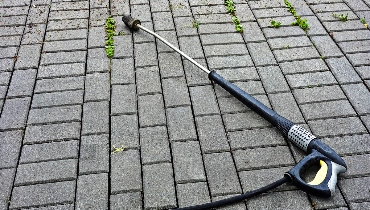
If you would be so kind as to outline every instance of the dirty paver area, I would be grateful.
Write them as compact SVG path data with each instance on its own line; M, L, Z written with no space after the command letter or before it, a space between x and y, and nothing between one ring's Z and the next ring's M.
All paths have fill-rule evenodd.
M294 10L301 19L289 12L283 0L234 1L236 19L224 4L224 0L37 0L0 0L0 209L164 209L189 206L218 200L259 188L280 178L306 154L286 141L276 128L243 105L225 91L208 80L207 75L159 41L142 31L132 32L126 28L121 19L123 14L129 14L142 21L142 25L158 33L206 67L217 72L283 116L309 130L336 151L348 163L348 171L339 177L335 196L328 200L304 193L291 185L284 185L271 192L223 209L370 209L370 31L366 24L370 22L370 0L290 0ZM108 59L105 48L105 22L111 14L115 21L114 44L114 56ZM242 26L243 32L236 32L236 25ZM292 27L297 18L302 23Z

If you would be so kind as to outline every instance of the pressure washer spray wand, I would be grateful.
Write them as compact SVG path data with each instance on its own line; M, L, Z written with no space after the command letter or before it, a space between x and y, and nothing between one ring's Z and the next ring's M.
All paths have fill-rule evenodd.
M140 21L129 16L124 15L122 19L126 26L135 31L140 29L154 36L173 49L202 70L208 74L209 79L219 85L252 110L257 113L276 127L281 131L284 137L306 152L308 155L298 162L294 167L284 174L283 178L271 184L256 190L245 193L234 197L210 203L190 207L182 208L182 210L189 209L208 209L231 204L266 192L277 187L286 182L291 182L299 189L314 195L324 197L329 197L334 195L337 181L337 175L346 171L347 169L346 163L343 160L336 152L313 135L308 131L276 113L276 112L269 108L253 97L222 77L214 71L210 71L161 37L155 33L142 26ZM313 181L306 183L301 176L302 172L319 162L321 166Z

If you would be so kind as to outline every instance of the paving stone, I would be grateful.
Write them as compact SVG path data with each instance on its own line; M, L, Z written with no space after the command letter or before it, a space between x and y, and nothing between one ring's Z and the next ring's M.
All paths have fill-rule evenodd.
M355 134L362 133L366 130L359 119L355 117L351 117L347 118L342 118L330 119L313 121L309 121L309 125L315 135L324 136L336 135Z
M51 52L66 51L85 50L87 49L87 40L70 40L66 41L59 41L45 42L43 48L43 52Z
M65 77L67 78L63 78L47 79L37 80L35 89L34 93L52 92L56 91L73 90L83 89L84 87L84 77Z
M177 35L175 30L170 30L172 31L158 31L157 34L165 38L168 42L172 44L177 48L179 48L177 40ZM175 51L171 48L167 46L167 45L160 41L158 41L157 44L157 49L158 53L167 52L173 52Z
M21 37L22 36L11 36L7 37L2 37L0 40L0 46L5 47L13 46L16 47L20 45Z
M17 51L17 47L9 47L5 48L2 48L2 51L0 53L0 58L14 58L15 55L16 57Z
M81 136L81 144L79 152L80 156L79 163L79 175L84 174L104 172L109 172L109 136L104 134L105 135L97 135Z
M364 155L359 155L347 156L343 157L343 159L346 163L348 165L352 166L347 169L346 173L341 176L343 176L347 178L366 175L370 174L370 169L367 167L362 167L366 165L369 159L370 154L362 154Z
M169 135L170 140L173 141L189 140L193 140L197 139L197 137L195 129L194 121L190 107L179 107L177 108L169 108L165 111L167 111L167 123Z
M75 181L66 181L64 182L59 182L53 183L32 185L26 186L15 187L13 190L10 206L10 208L19 208L33 206L37 206L54 204L61 203L74 202L75 192Z
M152 21L151 15L150 8L148 4L141 4L139 5L132 5L131 8L131 16L136 18L137 19L143 21L141 22L148 21Z
M95 174L79 176L78 179L77 184L76 203L77 209L95 208L102 209L108 209L109 196L108 191L108 173L102 173L100 174Z
M190 105L190 102L189 95L186 82L184 78L182 77L178 77L180 78L173 78L163 79L162 82L164 98L166 107L174 107L184 105Z
M211 14L220 14L225 13L225 6L221 4L222 5L206 5L194 7L191 8L193 13L196 14L206 14L204 15Z
M40 65L58 64L61 63L82 63L86 62L86 51L75 51L73 52L65 52L47 53L43 54L41 58Z
M258 198L251 199L247 201L247 208L252 210L259 209L300 209L305 210L312 209L311 204L307 197L306 193L302 191L284 191L282 192L276 192L268 193L258 197Z
M239 172L239 175L243 189L244 192L246 192L258 189L267 185L271 183L273 179L274 180L277 180L282 178L286 172L290 170L293 166L289 166L287 167L281 167L264 169L260 169L247 171L243 171ZM293 190L297 189L294 185L290 184L287 184L278 187L272 191Z
M15 62L14 59L1 59L0 62L1 60L0 65L0 71L12 71L13 67Z
M112 86L111 107L111 114L135 114L137 111L136 90L136 89L135 85L114 85Z
M344 3L334 3L332 4L325 4L311 5L312 11L313 9L315 13L328 12L344 11L349 10L351 9Z
M18 69L37 68L38 66L40 56L41 46L42 45L21 45L19 49L18 56L15 64L15 68Z
M132 37L128 35L123 35L125 36L114 36L114 43L117 47L115 48L114 57L114 58L133 57L133 44Z
M208 45L203 47L206 57L216 56L233 55L244 55L248 53L247 49L244 43L242 44L228 44L224 43L223 45Z
M288 91L289 87L279 67L277 66L269 66L265 67L261 67L257 68L257 70L260 76L266 92L271 93L277 92Z
M0 86L0 98L3 99L5 98L7 91L8 87L6 86ZM2 102L3 104L3 100L1 100Z
M251 57L248 55L237 56L235 55L233 56L213 57L207 58L208 64L210 69L212 70L216 69L233 68L244 67L253 66L253 63Z
M333 208L341 206L346 206L346 203L338 187L336 186L335 190L335 194L329 199L316 196L312 195L310 195L310 198L315 205L315 208L320 209L326 209Z
M362 41L356 41L342 42L338 43L339 47L346 53L350 53L365 52L369 50L365 47L369 45L370 45L370 40L366 40Z
M23 145L22 150L20 161L21 164L36 162L47 161L66 159L78 159L78 141L73 140L71 141L54 142L48 143L28 145Z
M156 48L154 43L143 43L141 44L135 44L135 67L142 67L146 66L157 65L158 63L157 59L157 55Z
M1 208L6 209L8 204L8 201L11 199L9 198L11 191L15 173L15 169L11 168L9 169L4 169L0 170L0 189L2 193L1 192L0 206Z
M49 20L55 20L72 19L77 19L88 18L89 16L89 10L81 10L75 11L72 10L68 11L51 11L49 14Z
M358 114L367 114L370 112L370 108L368 103L370 99L370 93L368 89L362 84L350 84L346 85L343 85L342 87L352 105L353 105Z
M10 81L11 75L12 75L11 72L1 72L0 75L0 85L3 85L8 86Z
M319 20L317 17L313 16L306 16L302 18L308 19L307 20L308 24L309 22L309 27L310 27L307 33L309 36L320 35L327 35L327 32L323 26L323 25Z
M14 71L12 75L12 79L8 90L7 97L26 96L31 96L33 91L34 83L35 85L36 75L37 71L34 69L30 69L28 70L22 70Z
M283 8L266 8L268 9L263 8L263 9L253 11L257 19L264 18L269 18L283 16L287 16L291 15L290 13L287 9Z
M142 164L153 164L163 162L171 162L171 155L170 151L168 138L167 131L166 127L162 126L158 126L154 127L140 128L140 136L141 154L141 158Z
M247 67L245 68L241 68L225 69L221 69L216 71L216 72L227 80L231 82L241 81L252 80L258 80L260 79L255 67Z
M351 209L358 210L365 209L369 207L370 206L370 202L362 202L360 203L350 203L350 205Z
M97 27L104 26L106 17L110 16L109 15L108 8L108 6L105 6L105 8L93 8L91 7L90 11L89 22L90 26ZM91 2L92 4L99 3L99 1L94 1L96 2ZM100 1L100 3L104 3L102 2Z
M195 141L189 141L185 142L174 142L171 144L172 148L172 153L174 166L174 170L176 183L184 183L193 182L206 181L206 176L204 171L201 152L199 142Z
M89 9L89 2L85 1L73 2L73 1L71 2L60 2L52 4L50 8L52 10L50 11L61 10L71 10L80 9L78 10L85 9Z
M22 131L18 130L14 131L0 132L0 141L2 146L0 148L0 155L1 159L0 168L15 167L17 166L17 163L22 141Z
M197 6L208 5L219 4L223 4L223 1L219 0L199 0L201 1L197 0L190 0L189 3L192 6Z
M287 75L286 78L288 82L292 88L307 87L311 87L317 85L317 86L322 85L328 85L337 84L337 83L330 71L324 71L326 72L321 72L311 73L301 74Z
M295 163L293 158L287 146L275 146L277 147L258 148L242 150L238 150L233 152L237 169L238 171L255 169L266 168L281 166L291 165ZM269 154L262 157L261 154ZM279 157L278 159L275 157Z
M324 12L322 13L318 13L316 14L320 21L324 22L327 21L336 21L340 20L338 18L333 16L333 12ZM353 20L358 19L358 18L355 13L349 10L347 11L341 11L340 13L345 15L349 14L348 15L347 19L349 20Z
M207 182L199 182L195 183L177 184L177 196L179 204L179 207L186 207L196 205L198 205L211 202L210 201L208 187L206 183Z
M326 59L326 61L331 70L338 81L339 83L344 84L342 83L360 82L361 80L360 78L354 69L348 61L347 59L342 57L343 58L336 58Z
M264 35L258 24L255 22L243 22L243 29L244 29L242 33L244 39L247 43L251 42L260 41L264 41L266 40ZM235 28L234 29L235 31Z
M267 7L267 4L269 4L268 7L283 7L285 6L284 2L273 1L265 0L262 0L258 1L253 1L249 2L249 7L250 5L251 9L262 9Z
M252 110L234 97L229 97L225 98L221 97L223 98L219 98L218 101L220 108L222 114L229 113L234 113L250 111ZM266 95L255 95L257 96L252 96L256 99L270 108L271 108L271 106L268 99Z
M323 24L328 31L341 31L352 30L356 30L363 29L364 26L363 25L360 21L356 20L349 20L345 22L341 21L329 22L323 22Z
M144 185L143 183L144 193L144 209L159 208L172 208L176 207L176 198L172 167L171 163L164 163L162 164L149 165L143 166L143 179Z
M208 79L208 75L201 71L200 71L199 67L196 66L192 63L189 61L185 60L183 61L184 67L184 69L186 76L188 86L192 86L201 85L211 84L210 80ZM204 59L195 59L195 61L203 66L207 67L206 62Z
M212 86L197 86L195 87L190 87L190 93L194 114L196 116L211 114L218 114L219 112L218 106L216 100L216 99Z
M135 115L122 115L120 116L112 116L111 119L111 144L118 147L124 146L126 148L138 148L139 144L138 131L138 123L137 116Z
M105 58L87 58L87 71L88 73L99 72L106 72L111 71L110 66L110 61L107 57ZM118 70L114 69L113 70L113 66L116 66L118 62L114 61L112 63L112 76L118 77L116 75ZM116 78L112 77L112 80L117 80ZM112 59L115 60L117 59ZM133 67L133 64L132 65Z
M16 7L4 7L0 8L0 13L3 14L3 17L12 16L22 15L26 15L28 14L29 6L22 5L20 5Z
M155 31L168 30L172 30L174 29L174 25L172 16L170 12L156 12L158 13L153 13L152 16L154 24L154 27ZM156 2L156 4L154 4L158 6L159 2Z
M179 44L181 51L182 51L192 58L204 58L204 56L200 41L199 37L197 36L192 36L190 37L179 37Z
M44 162L36 163L22 164L18 166L17 173L15 181L15 186L33 184L47 182L66 181L75 179L77 175L77 159L71 159L69 160L61 160Z
M76 122L75 122L70 123L54 124L47 125L31 126L27 126L25 133L24 142L25 143L42 143L49 142L55 140L62 140L79 139L80 137L80 127L81 127L80 123Z
M82 135L86 134L105 133L109 132L109 105L108 101L104 101L100 102L93 102L85 103L83 107L82 129Z
M101 27L93 27L89 29L89 33L88 38L89 41L88 46L89 48L94 47L101 47L105 46L105 28ZM119 48L115 48L115 53L122 47L124 46L120 45L117 44L117 46L121 46ZM115 42L117 37L115 37L114 36Z
M297 36L301 36L305 35L304 31L301 28L297 27L282 27L278 28L266 28L262 29L263 32L267 39L268 38L273 38L286 37Z
M28 122L28 124L37 124L52 123L65 122L76 121L80 121L81 119L81 108L80 104L75 106L69 106L57 107L38 109L31 109L29 113Z
M365 125L369 130L370 126L370 115L366 115L368 116L362 116L361 118Z
M45 5L46 6L40 5L39 5L36 7L31 6L28 12L27 23L28 24L43 23L47 23L49 11L49 6Z
M127 192L140 191L142 190L142 184L141 171L140 158L138 150L129 150L117 153L111 155L111 193L114 194ZM145 193L145 188L144 191Z
M135 79L134 64L133 59L112 59L111 81L112 84L131 84L135 83Z
M345 179L340 182L340 188L342 189L344 196L347 200L352 202L355 201L369 200L368 184L370 180L370 177L361 177L359 178Z
M109 74L105 73L96 73L94 74L89 74L86 76L85 91L85 101L107 100L109 100L110 96L110 86L109 81L110 79Z
M77 29L82 29L87 28L88 23L88 19L74 19L70 20L54 20L56 21L48 20L47 32L48 31L58 30ZM93 31L95 30L92 30L97 28L90 28L89 30L89 34ZM66 32L60 31L60 33L67 33L67 30ZM82 32L81 35L83 34ZM89 41L90 43L90 38Z
M6 27L2 27L3 30L0 31L0 37L4 36L21 35L23 34L24 26L8 26Z
M39 108L55 106L68 105L73 105L82 104L83 102L83 90L77 90L75 91L71 91L57 92L49 93L37 94L33 95L32 104L31 108Z
M273 50L278 49L298 47L307 47L312 45L311 41L310 40L307 36L300 36L298 37L292 37L280 38L268 39L267 42L268 42L271 49Z
M322 59L310 59L312 60L306 59L308 60L296 61L279 63L279 65L284 74L300 73L309 72L314 72L319 71L328 70L328 68L325 63Z
M76 30L72 30L54 31L48 31L45 36L45 41L53 41L61 40L80 39L86 39L87 37L88 32L87 29L79 29L77 28Z
M158 67L154 66L150 66L152 67L140 68L136 68L136 73L137 93L138 95L151 94L161 93L163 91L162 90L159 71Z
M311 39L316 47L320 54L326 58L329 57L340 56L344 55L342 53L330 36L312 36Z
M294 16L289 15L291 16L286 16L274 17L273 20L277 21L275 22L280 22L280 26L283 27L291 26L291 23L295 21L296 21L294 17ZM258 27L257 25L258 30L262 30L259 28L266 28L271 27L271 18L258 18L257 21L259 25ZM292 38L291 36L290 38ZM244 26L244 23L243 24Z
M200 38L203 45L226 44L244 44L244 42L243 37L236 33L226 33L224 34L213 34L201 35Z
M315 48L311 46L311 47L294 48L290 49L275 50L274 53L278 62L290 61L295 60L300 60L305 59L316 58L320 57L318 53Z
M170 4L169 6L172 13L174 17L185 16L192 16L192 14L189 3L181 0L170 0Z
M368 65L370 64L370 53L358 53L356 54L348 54L347 56L350 61L354 67L355 66Z
M21 98L9 99L5 100L5 102L0 120L0 130L15 128L24 128L26 122L27 116L29 109L31 98L27 97L25 98Z
M159 53L158 56L159 65L160 73L162 79L165 78L180 76L184 75L184 73L183 69L180 55L179 55L176 53Z
M262 128L264 129L260 129L246 130L240 131L228 132L228 137L230 144L230 145L233 150L238 149L244 149L248 148L261 147L281 145L286 145L286 142L283 137L281 133L275 128Z
M99 1L101 0L98 0L90 2L90 8L107 8L109 4L109 1L105 0Z
M115 210L119 210L123 208L121 207L125 207L127 209L138 210L142 210L142 196L140 192L133 192L131 193L126 193L122 194L110 195L110 209Z
M327 138L323 139L323 142L332 148L340 155L348 155L362 153L367 153L370 149L369 143L370 141L370 137L367 133L362 135L358 135L342 136L330 138Z
M2 26L18 26L25 25L27 16L21 15L23 16L16 16L2 17Z
M341 89L338 85L334 85L335 86L312 87L314 88L297 89L293 90L293 93L299 105L300 104L327 101L331 100L335 100L346 99L346 97Z
M50 78L55 77L74 76L83 76L85 72L85 64L83 63L74 63L70 64L60 64L56 65L40 66L38 70L38 73L37 78Z
M303 114L306 118L308 120L320 119L327 118L340 117L353 116L356 114L349 102L346 100L340 100L336 101L322 102L318 103L306 104L300 106L302 110Z
M337 42L346 41L350 41L363 40L370 39L370 37L369 33L365 30L357 30L355 31L347 31L335 32L333 33L333 37Z
M227 23L219 23L217 24L200 24L198 28L199 34L213 34L218 33L221 31L225 33L234 33L235 31L235 27L233 24ZM187 25L184 25L184 28L188 28L189 31L191 27L192 29L191 21L192 23L192 19L188 17L185 19L188 21L184 21L180 20L178 22L182 22ZM177 26L178 25L177 21L180 18L175 18L175 22L178 35L179 37L180 35L179 30ZM197 33L197 29L196 31L193 27L191 35L196 35ZM247 28L243 22L243 24L246 30L248 27ZM189 22L190 19L190 24Z
M260 128L270 126L270 124L260 116L254 112L249 111L249 112L242 113L228 114L223 115L224 122L226 130L229 131L239 130L243 129Z
M210 194L213 196L225 195L235 193L241 193L241 189L238 178L236 170L230 152L226 152L222 153L204 154L204 162L210 190Z
M212 23L226 23L230 22L230 16L227 14L212 14L202 15L194 14L194 19L198 22L205 24Z
M144 127L160 125L164 125L166 122L165 117L163 100L162 95L158 94L157 95L153 95L139 96L138 101L139 115L139 119L140 127Z
M224 128L223 127L222 119L217 115L213 116L209 116L197 117L195 119L196 122L199 139L201 145L201 149L203 153L219 152L225 151L229 151L229 147Z

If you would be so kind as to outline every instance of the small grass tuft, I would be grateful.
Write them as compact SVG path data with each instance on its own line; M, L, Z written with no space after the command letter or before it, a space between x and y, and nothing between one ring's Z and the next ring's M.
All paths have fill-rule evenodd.
M199 27L200 22L199 22L195 20L193 20L192 23L192 27L198 29Z
M345 14L347 15L342 14L338 14L332 13L333 17L339 18L340 20L344 22L348 21L348 13Z
M271 20L270 24L272 25L269 27L278 28L281 26L281 22L278 22L274 20Z
M118 147L117 147L113 145L113 149L112 154L118 153L124 151L125 147L124 146Z
M307 30L309 30L309 26L307 22L307 19L301 18L297 13L295 9L289 1L285 0L284 1L284 2L287 7L289 12L292 13L292 14L296 20L291 25L295 26L299 26L302 29L307 33Z
M226 12L232 16L232 22L233 22L235 26L235 30L240 33L244 32L243 31L243 25L242 27L241 22L236 15L236 8L234 2L231 0L225 0L224 3L224 4L226 7Z

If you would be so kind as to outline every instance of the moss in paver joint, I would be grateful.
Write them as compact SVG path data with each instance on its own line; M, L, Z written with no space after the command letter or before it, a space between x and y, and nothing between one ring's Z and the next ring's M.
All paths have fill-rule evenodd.
M332 13L332 16L338 18L342 21L344 22L348 21L348 12L346 15L342 14L338 14Z
M192 27L198 29L200 22L195 20L193 20L192 23Z
M270 22L271 26L269 27L278 28L279 28L281 24L281 22L278 22L274 20L271 20Z
M236 15L236 8L234 2L231 0L225 0L224 3L226 7L227 13L230 13L228 14L232 15L232 20L235 26L236 31L240 33L244 32L243 31L243 27L240 22L240 21Z
M111 16L106 19L105 32L106 30L106 40L105 44L106 54L109 58L112 58L114 55L114 42L113 37L115 34L115 20Z

